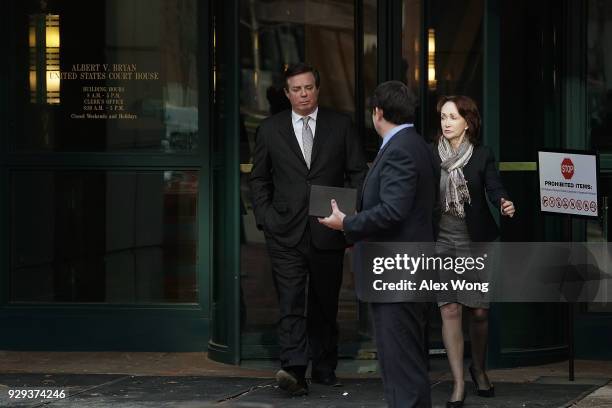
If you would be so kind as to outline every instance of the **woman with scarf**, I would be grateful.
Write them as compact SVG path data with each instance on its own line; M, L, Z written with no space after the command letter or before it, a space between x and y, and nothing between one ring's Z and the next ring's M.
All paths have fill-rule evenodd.
M437 111L440 115L440 129L434 148L434 155L439 158L441 167L440 186L441 215L438 229L437 250L439 254L453 252L457 255L469 255L469 242L489 242L495 240L499 235L497 226L489 210L486 198L505 216L513 217L515 208L501 182L492 150L478 142L481 120L476 104L471 98L464 96L444 96L438 102ZM494 397L494 388L487 377L485 366L488 326L488 303L484 293L476 291L459 291L447 298L441 297L439 304L443 323L442 335L454 381L452 394L446 406L450 408L464 407L465 391L463 361L464 347L462 327L462 316L465 305L470 315L470 333L472 360L469 370L478 395L484 397ZM463 276L454 275L463 279L467 277L468 273Z

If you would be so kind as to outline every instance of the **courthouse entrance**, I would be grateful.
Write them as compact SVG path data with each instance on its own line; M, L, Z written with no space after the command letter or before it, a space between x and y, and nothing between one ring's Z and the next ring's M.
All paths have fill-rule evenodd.
M289 107L282 91L282 70L289 63L305 60L321 70L320 104L348 113L353 118L358 136L363 139L369 161L375 156L379 142L369 119L366 100L378 82L391 79L402 80L422 99L416 127L430 141L437 129L435 106L438 96L446 94L468 94L478 102L483 116L483 142L492 147L500 163L502 177L522 214L512 223L502 222L502 241L541 241L566 239L570 234L559 219L540 217L536 197L535 155L538 148L571 146L576 134L574 124L563 116L570 112L574 61L579 55L568 57L560 52L580 41L578 28L584 25L584 16L576 11L586 5L545 0L509 4L491 0L459 2L406 0L402 1L312 1L294 3L262 1L239 1L240 26L238 30L240 74L240 202L241 214L239 316L241 323L240 359L277 357L275 325L278 318L275 293L262 234L256 230L247 185L256 127L265 117ZM567 306L558 304L494 304L491 311L489 362L492 367L560 360L567 354L566 327ZM340 302L340 353L346 357L371 358L374 348L367 308L355 298L349 258L347 256ZM429 331L429 350L442 349L439 312L432 307ZM576 224L574 236L578 238L581 225Z
M538 213L535 161L538 148L594 148L600 152L604 185L612 171L609 113L611 66L604 51L612 13L606 2L595 0L547 0L504 2L500 0L298 0L126 0L72 1L8 0L0 17L0 29L7 46L0 62L0 349L95 350L207 350L214 360L237 364L246 359L277 357L276 299L262 233L256 229L247 185L256 128L265 117L289 106L282 92L282 72L286 65L303 59L321 70L320 104L351 116L371 162L380 144L371 124L366 101L378 82L393 79L404 81L422 100L416 127L429 140L438 128L434 105L441 94L468 94L478 102L483 116L484 142L494 149L504 181L520 213L512 223L502 220L502 241L607 240L607 216L598 222L577 221L570 225ZM565 304L504 304L491 307L489 360L493 367L563 359L567 350ZM340 305L340 355L351 358L373 357L374 346L367 309L354 295L350 261L347 255ZM601 356L608 352L603 345L589 347L592 338L609 337L610 309L584 304L576 331L578 356ZM439 312L433 307L429 327L430 349L441 349Z

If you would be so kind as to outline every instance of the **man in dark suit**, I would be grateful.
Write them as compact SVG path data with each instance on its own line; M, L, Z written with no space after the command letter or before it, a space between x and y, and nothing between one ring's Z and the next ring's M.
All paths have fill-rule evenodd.
M344 187L346 182L355 189L360 187L367 170L361 146L354 133L350 118L330 110L318 107L319 77L317 70L306 64L300 63L288 67L285 73L285 92L292 108L265 119L258 129L250 183L257 226L264 230L280 307L279 335L281 368L276 377L280 387L295 396L309 392L304 376L308 363L312 359L312 381L328 385L338 385L336 374L338 331L337 326L338 298L342 280L343 258L346 243L343 234L320 225L315 218L308 216L310 185L319 185Z
M336 202L332 201L332 215L318 221L335 230L342 230L349 241L400 242L432 242L434 238L433 217L437 201L436 165L431 150L413 126L416 98L405 85L397 81L381 83L375 90L371 101L373 122L377 132L382 138L382 146L365 180L357 214L346 215L339 211ZM431 400L426 357L423 352L425 313L426 304L399 302L395 303L372 303L371 308L375 330L378 356L385 392L385 397L389 406L394 408L431 407Z

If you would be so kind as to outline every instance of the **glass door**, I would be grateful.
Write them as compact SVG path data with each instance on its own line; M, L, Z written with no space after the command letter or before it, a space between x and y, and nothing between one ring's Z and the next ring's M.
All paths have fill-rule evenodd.
M364 80L355 76L356 47L355 4L353 0L332 1L288 2L257 0L241 0L239 9L240 19L239 35L240 51L240 211L241 215L240 236L240 316L243 359L278 356L276 325L278 318L278 305L263 233L256 228L248 185L256 129L264 118L291 107L284 93L283 72L288 64L304 61L318 68L321 78L319 105L350 115L354 121L364 116L356 112L356 81ZM361 339L359 331L359 309L354 292L350 256L346 256L339 308L339 316L341 353L354 355ZM369 52L375 40L376 1L365 1L363 5L364 33L356 34L364 36ZM371 87L375 76L370 65L365 73L365 87ZM358 128L363 128L363 123L357 123Z
M602 216L599 220L588 221L586 227L586 242L609 242L610 236L609 206L612 195L612 140L610 136L612 131L612 60L606 47L612 39L612 32L609 28L612 23L612 4L603 1L586 0L585 30L586 70L585 84L586 88L586 145L600 154L600 163L601 167L600 180L601 197L603 197ZM609 339L612 335L612 303L590 303L582 305L577 318L576 330L577 356L585 358L612 358L612 354L604 339Z
M3 200L0 311L4 326L0 339L2 349L205 350L208 340L209 278L208 223L208 99L209 75L206 32L208 12L198 1L165 2L103 0L84 2L10 0L6 2L0 24L8 48L2 56L2 117L1 187Z
M321 75L319 105L350 115L355 125L357 135L363 139L371 160L378 149L378 138L373 131L366 106L366 96L374 89L377 78L377 2L372 0L358 1L349 0L333 1L286 2L259 0L241 0L239 36L240 50L240 220L240 257L242 358L269 357L277 355L276 325L278 318L278 306L263 234L256 227L247 183L250 171L256 129L264 118L291 107L283 91L283 71L289 63L305 61L318 69ZM355 295L350 257L347 252L339 304L340 354L354 356L369 341L369 330L366 318L367 309L360 307Z
M404 23L403 58L407 61L418 61L419 56L424 61L421 70L413 63L415 69L406 73L406 83L411 84L415 90L418 86L421 97L422 117L421 133L428 141L434 141L439 127L439 118L436 112L436 106L439 98L443 95L463 94L472 97L483 111L483 65L484 61L483 22L484 2L480 0L461 2L450 2L439 0L420 2L405 0L404 7L418 8L425 7L424 14L425 21L422 33L417 32L414 27L417 21L408 22L406 17ZM431 306L428 322L428 336L430 352L434 355L445 351L441 334L442 322L439 309L435 304ZM410 55L411 49L405 45L415 43L419 33L423 37L422 55ZM469 340L467 319L464 320L465 338ZM419 80L414 81L413 76Z
M575 328L576 354L578 358L611 359L612 355L607 341L612 335L612 303L580 303L576 309ZM612 226L609 219L609 205L612 194L612 173L608 170L604 170L600 176L600 182L599 186L602 198L601 215L598 219L586 221L586 242L593 243L601 243L602 246L596 246L597 250L592 250L594 257L600 257L600 262L603 266L609 257L609 240L612 235ZM600 292L596 295L609 299L611 295L609 285L601 285ZM610 271L608 266L604 271Z

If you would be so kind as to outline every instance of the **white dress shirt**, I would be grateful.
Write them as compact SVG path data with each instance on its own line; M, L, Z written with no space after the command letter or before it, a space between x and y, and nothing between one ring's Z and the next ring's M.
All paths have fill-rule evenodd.
M302 116L298 114L292 110L291 117L292 115L292 122L295 135L303 155L304 157L304 151L302 137L302 129L303 127ZM318 111L318 106L310 115L306 115L310 117L308 124L312 132L313 138L313 142L316 135L316 122Z

